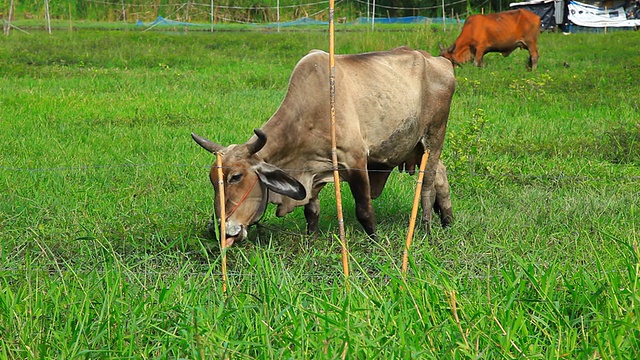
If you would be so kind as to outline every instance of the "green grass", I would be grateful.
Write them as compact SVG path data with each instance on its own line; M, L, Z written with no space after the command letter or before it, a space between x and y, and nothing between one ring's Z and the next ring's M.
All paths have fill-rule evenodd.
M259 227L250 230L250 239L228 250L229 293L222 294L219 248L203 229L212 212L212 192L207 173L213 158L189 139L192 130L224 144L244 142L276 109L284 95L292 67L311 48L328 48L325 32L267 33L257 32L179 33L101 32L85 30L72 33L10 33L0 51L0 358L425 358L532 358L635 359L640 353L639 287L640 159L640 105L636 82L640 64L633 32L564 35L547 33L540 35L540 64L536 72L525 72L526 52L518 50L509 57L488 54L484 70L468 65L456 69L457 83L443 156L449 171L456 222L448 231L436 228L430 238L418 226L407 277L399 271L416 178L394 172L383 195L374 203L379 226L379 242L370 242L357 222L348 188L344 188L344 211L352 274L346 281L342 274L331 185L322 193L321 236L307 237L301 208L284 218L276 218L271 207ZM336 39L337 53L372 51L407 45L438 53L438 44L449 45L458 32L435 32L418 26L390 31L338 31Z

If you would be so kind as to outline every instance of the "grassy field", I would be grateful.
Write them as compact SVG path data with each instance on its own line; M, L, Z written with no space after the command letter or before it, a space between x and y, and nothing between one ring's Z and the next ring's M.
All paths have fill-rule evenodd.
M540 63L536 72L525 72L526 52L517 51L507 58L490 53L482 70L469 65L456 69L457 87L453 102L443 157L449 171L456 222L450 230L435 229L430 238L418 226L407 277L399 271L416 178L394 172L383 195L375 203L380 238L375 244L368 239L356 219L348 187L344 187L344 210L352 273L348 281L342 276L333 191L328 186L322 194L321 236L307 238L302 208L284 218L276 218L271 207L259 227L250 230L250 239L229 249L229 292L222 293L219 245L204 232L214 204L207 172L214 158L189 139L192 130L223 144L243 142L279 107L294 63L312 48L327 49L328 37L324 32L275 33L271 32L177 33L84 30L77 32L13 33L0 42L0 358L17 359L53 358L188 358L192 359L369 358L505 358L636 359L640 353L640 102L638 80L640 60L635 32L600 34L540 34ZM336 53L372 51L407 45L438 54L438 44L449 45L458 34L417 27L337 32Z

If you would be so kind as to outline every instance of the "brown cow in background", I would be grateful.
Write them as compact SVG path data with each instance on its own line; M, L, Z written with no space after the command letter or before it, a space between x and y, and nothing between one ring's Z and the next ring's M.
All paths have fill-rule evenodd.
M532 12L524 9L519 9L486 15L472 15L465 22L460 35L448 49L443 49L440 55L450 60L455 66L473 60L475 66L483 66L483 55L490 52L501 52L505 57L518 48L527 49L530 55L527 67L532 70L536 69L538 57L537 41L541 22L539 16Z

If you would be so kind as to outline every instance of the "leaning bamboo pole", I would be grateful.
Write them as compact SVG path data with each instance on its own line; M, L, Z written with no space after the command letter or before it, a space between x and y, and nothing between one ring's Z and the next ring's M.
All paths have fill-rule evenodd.
M411 246L413 238L419 203L421 197L424 174L426 166L429 156L429 151L425 148L421 161L419 169L418 178L415 191L413 204L408 231L405 248L403 253L402 268L402 272L405 273L407 272L408 262L408 252Z
M330 110L331 132L331 150L335 191L337 214L340 240L342 248L342 260L343 270L345 278L349 278L349 272L348 253L344 225L339 173L338 169L337 150L335 107L335 29L334 24L335 0L329 0L329 49L330 71Z
M222 153L216 153L216 167L218 179L219 209L220 240L222 275L222 282L223 280L222 289L223 293L226 293L227 287L227 265L226 252L227 248L226 239L226 217L225 202L226 204L224 189L224 181L222 163Z

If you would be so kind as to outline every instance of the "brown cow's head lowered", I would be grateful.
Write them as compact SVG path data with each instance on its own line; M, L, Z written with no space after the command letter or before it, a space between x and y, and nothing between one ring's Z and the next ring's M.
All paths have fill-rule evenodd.
M451 61L454 67L459 66L471 60L473 56L469 48L463 49L456 49L456 42L448 48L443 47L445 46L440 45L440 56L441 56Z
M290 197L296 200L303 200L306 196L306 191L303 185L294 178L277 167L262 160L257 154L266 144L267 137L261 130L255 129L256 138L250 140L244 144L232 145L225 147L192 133L192 137L196 143L208 151L222 157L224 191L225 195L226 231L226 240L227 246L231 246L234 241L244 239L247 234L247 228L258 221L264 214L268 200L268 190ZM210 172L210 178L215 191L215 208L216 218L220 224L220 207L218 186L219 182L217 168L213 166Z

